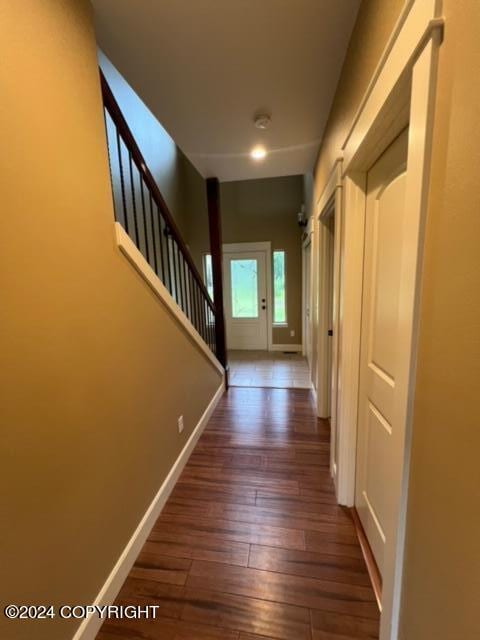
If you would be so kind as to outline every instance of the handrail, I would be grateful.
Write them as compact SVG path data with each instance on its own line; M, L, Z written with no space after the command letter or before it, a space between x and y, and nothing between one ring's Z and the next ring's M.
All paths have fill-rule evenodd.
M100 76L105 115L105 122L115 216L161 281L210 349L219 357L217 310L155 180L151 173L101 69Z
M213 313L215 310L214 304L199 272L181 235L177 225L153 177L126 121L102 71L100 69L100 76L104 106L108 111L128 148L139 171L141 171L146 184L156 204L167 222L169 228L175 238L175 240L179 247L205 297Z

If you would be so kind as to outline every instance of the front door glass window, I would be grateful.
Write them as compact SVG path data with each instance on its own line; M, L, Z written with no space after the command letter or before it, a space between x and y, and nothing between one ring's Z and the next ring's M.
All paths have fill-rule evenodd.
M231 284L232 318L258 318L258 269L257 260L253 259L232 259L230 263L231 269Z

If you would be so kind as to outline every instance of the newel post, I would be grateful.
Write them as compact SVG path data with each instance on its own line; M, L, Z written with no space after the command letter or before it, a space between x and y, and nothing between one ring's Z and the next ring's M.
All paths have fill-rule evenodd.
M216 354L218 359L227 371L227 359L225 325L223 291L223 262L221 220L220 195L219 182L217 178L208 178L206 182L209 225L210 245L212 260L213 290L214 294L216 341Z

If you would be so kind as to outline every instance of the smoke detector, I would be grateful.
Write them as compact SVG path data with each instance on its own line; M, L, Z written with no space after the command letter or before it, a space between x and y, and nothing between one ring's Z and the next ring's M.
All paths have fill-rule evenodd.
M264 130L268 128L270 124L271 120L271 116L268 114L259 114L254 117L254 123L256 128Z

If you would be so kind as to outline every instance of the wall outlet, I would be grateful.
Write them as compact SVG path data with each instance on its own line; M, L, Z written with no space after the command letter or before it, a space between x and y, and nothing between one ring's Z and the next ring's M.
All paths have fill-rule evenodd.
M291 330L290 333L290 337L294 337L295 335L295 330Z
M178 432L181 433L183 432L184 426L183 415L181 415L178 419Z

